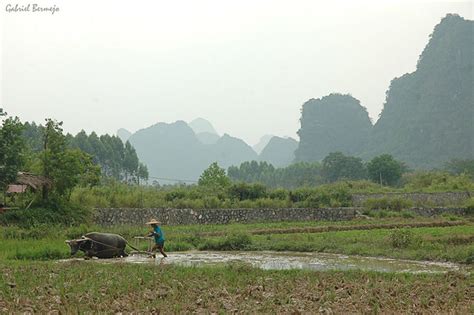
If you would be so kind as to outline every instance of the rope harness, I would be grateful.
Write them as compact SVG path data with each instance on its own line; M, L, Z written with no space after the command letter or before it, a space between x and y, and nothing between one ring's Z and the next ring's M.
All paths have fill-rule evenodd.
M121 248L107 244L94 240L90 238L83 238L84 240L88 240L92 242L92 243L96 243L102 245L106 247L108 247L111 249L104 249L96 252L99 253L116 250L120 250L124 251L125 248ZM133 249L137 251L139 251L139 250L131 245L126 241L126 245L130 246Z

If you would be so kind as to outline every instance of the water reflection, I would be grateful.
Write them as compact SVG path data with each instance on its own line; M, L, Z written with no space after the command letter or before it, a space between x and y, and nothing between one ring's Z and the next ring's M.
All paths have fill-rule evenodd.
M148 263L164 265L169 264L174 264L193 267L215 265L244 264L267 270L278 270L303 269L320 271L333 270L357 270L387 272L430 273L443 273L453 271L468 273L472 272L472 267L466 266L461 266L453 263L449 263L403 260L395 259L372 257L353 256L323 253L274 252L269 251L261 252L210 252L194 251L192 252L178 252L170 253L167 258L158 257L155 259L140 255L133 255L125 258L104 260L94 260L106 263L122 262L129 263Z

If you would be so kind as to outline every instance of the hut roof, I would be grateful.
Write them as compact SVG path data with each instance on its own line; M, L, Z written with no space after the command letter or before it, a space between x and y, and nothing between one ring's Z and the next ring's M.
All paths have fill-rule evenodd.
M25 172L19 172L15 184L24 185L26 185L36 190L42 187L43 186L51 187L52 185L52 181L48 178L43 176Z
M20 193L24 193L26 190L28 186L26 185L18 185L12 184L7 186L7 190L6 192L7 194Z

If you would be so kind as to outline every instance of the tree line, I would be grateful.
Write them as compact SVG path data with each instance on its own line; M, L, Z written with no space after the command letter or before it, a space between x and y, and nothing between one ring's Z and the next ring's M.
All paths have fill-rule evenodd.
M130 183L137 183L141 180L148 180L148 171L146 166L140 162L135 150L128 141L124 144L120 138L116 136L107 134L99 136L94 132L88 134L83 130L74 136L69 133L65 135L65 142L67 147L71 149L78 149L90 155L94 163L100 166L102 176L108 178L113 178L113 179ZM23 125L23 134L29 149L33 152L38 152L42 150L42 146L45 130L45 126L34 123L25 122Z
M347 156L340 152L334 152L329 154L321 162L302 162L296 163L284 168L276 168L265 162L252 161L243 163L239 166L233 166L228 168L228 175L232 180L246 182L250 183L259 182L271 187L293 188L304 186L314 186L344 180L354 180L369 179L382 185L396 185L407 168L402 162L396 160L390 155L386 154L378 156L365 164L361 158L351 156Z
M392 156L388 154L383 154L375 157L366 163L360 158L352 156L347 156L340 152L334 152L329 154L320 162L299 162L283 168L276 168L272 165L266 162L259 162L255 161L245 162L238 166L232 166L228 168L227 174L232 181L251 183L261 183L271 188L286 188L290 189L305 186L316 186L335 182L343 180L369 180L382 186L398 186L404 173L413 172L402 162L397 160ZM441 169L433 169L430 173L442 172L454 175L459 175L464 174L474 180L474 159L454 159L445 163Z
M18 117L10 117L0 108L1 123L0 128L0 189L5 190L8 184L14 183L20 170L43 176L52 182L52 185L43 185L42 190L42 198L43 204L53 201L68 200L74 187L95 185L105 179L112 179L128 183L138 183L142 180L148 180L148 172L146 166L140 162L134 149L129 142L123 143L118 137L108 135L98 136L94 132L89 135L82 131L75 136L63 132L62 123L52 119L45 119L44 125L26 122L22 123Z

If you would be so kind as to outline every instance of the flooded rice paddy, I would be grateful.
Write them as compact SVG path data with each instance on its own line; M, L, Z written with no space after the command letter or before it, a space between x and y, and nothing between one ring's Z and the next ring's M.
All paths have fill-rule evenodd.
M373 257L354 256L337 254L321 253L283 252L264 251L254 252L228 252L192 251L190 252L173 252L166 258L159 256L156 258L151 258L145 255L133 255L123 258L96 260L91 261L103 263L142 263L162 265L201 266L212 266L236 264L244 264L267 270L280 270L299 269L319 271L336 270L356 270L386 272L411 273L440 273L453 272L471 273L472 267L465 266L452 263L407 260Z

